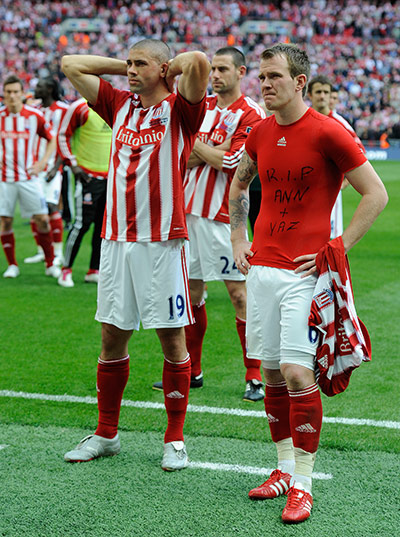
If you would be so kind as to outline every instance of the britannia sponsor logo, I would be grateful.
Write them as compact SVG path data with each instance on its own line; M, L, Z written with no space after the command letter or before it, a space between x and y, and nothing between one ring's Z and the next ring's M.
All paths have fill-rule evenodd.
M2 139L11 139L15 140L20 139L28 140L30 136L30 131L16 132L1 131L0 135Z
M161 125L154 128L144 129L139 132L134 131L123 126L119 128L116 138L116 140L125 145L128 145L132 147L139 147L145 145L149 145L156 144L160 143L163 139L165 134L165 127Z

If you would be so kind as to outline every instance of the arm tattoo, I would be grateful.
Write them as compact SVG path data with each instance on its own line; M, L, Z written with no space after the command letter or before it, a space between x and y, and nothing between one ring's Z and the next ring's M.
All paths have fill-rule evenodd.
M244 151L243 155L237 169L236 173L236 177L241 183L245 182L249 185L256 174L257 170L257 163L250 159L250 158L246 151Z
M247 220L249 209L249 197L247 192L239 195L237 199L233 200L229 200L230 212L230 220L231 232L241 227L245 227L247 230Z
M229 199L230 215L231 232L241 227L247 228L247 220L249 209L249 196L247 187L249 186L257 171L257 164L253 160L252 161L245 150L235 174L235 179L241 183L244 188L239 194L236 199Z

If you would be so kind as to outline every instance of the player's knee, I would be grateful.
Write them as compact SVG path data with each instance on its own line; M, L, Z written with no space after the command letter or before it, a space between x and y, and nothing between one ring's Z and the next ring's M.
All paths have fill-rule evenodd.
M132 331L128 331L122 330L113 325L102 323L102 346L101 357L106 360L109 359L119 359L127 354L127 347Z
M38 231L44 233L48 232L50 230L49 223L49 219L47 214L41 214L39 215L33 215L33 220L35 221Z
M283 363L281 366L281 372L284 378L289 389L294 390L294 391L303 389L308 386L312 385L315 381L314 371L306 367L295 364Z
M6 217L2 216L1 219L1 232L8 232L12 230L13 220L13 218L11 217Z

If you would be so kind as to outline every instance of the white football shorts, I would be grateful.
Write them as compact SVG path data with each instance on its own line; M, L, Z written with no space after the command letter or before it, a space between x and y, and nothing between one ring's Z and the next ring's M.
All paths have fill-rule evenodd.
M313 275L303 278L291 270L255 265L250 268L247 278L247 313L246 334L248 351L246 355L250 358L262 360L264 368L278 370L283 363L297 364L314 370L315 355L318 342L318 332L307 324L317 277Z
M102 239L98 291L98 301L95 319L100 322L111 324L123 330L138 330L141 322L144 329L157 328L176 328L185 326L194 322L191 306L187 268L188 242L182 238L159 242L119 242Z
M41 180L46 201L48 203L58 206L60 198L61 192L62 179L62 175L60 171L58 171L52 180L53 181L47 182L45 180L47 176L46 172L42 172L40 175L40 180Z
M230 224L220 222L209 219L188 214L186 215L190 244L190 256L189 275L190 279L196 279L206 281L222 281L227 280L244 281L245 277L240 272L237 268L234 262L232 247L230 239Z
M41 182L38 177L34 177L27 181L20 181L12 183L0 182L0 216L13 217L15 213L16 202L19 201L22 218L30 218L34 215L44 214L48 214L48 210Z

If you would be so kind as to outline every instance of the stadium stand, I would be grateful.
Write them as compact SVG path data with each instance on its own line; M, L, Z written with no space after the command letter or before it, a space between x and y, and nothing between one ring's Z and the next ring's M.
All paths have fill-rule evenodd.
M36 2L32 0L3 0L0 7L0 80L13 71L27 83L27 89L33 89L38 79L49 73L60 78L66 100L71 101L76 98L75 92L60 71L60 57L66 53L83 52L117 57L126 52L126 45L146 37L161 38L169 43L174 52L201 48L210 55L219 47L227 44L241 47L248 58L249 68L245 92L256 100L260 100L258 78L258 57L263 48L277 41L292 41L304 46L313 61L312 76L318 73L328 75L340 89L337 111L351 122L362 139L378 141L383 133L393 138L399 136L400 114L400 58L397 52L400 35L400 13L398 2L345 0L317 0L303 3L284 1L266 2L262 1L172 0L135 1L111 0L100 1L86 0L63 2ZM121 79L121 87L125 87L125 82Z

